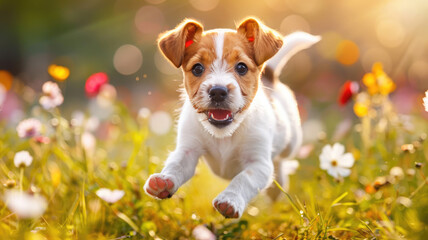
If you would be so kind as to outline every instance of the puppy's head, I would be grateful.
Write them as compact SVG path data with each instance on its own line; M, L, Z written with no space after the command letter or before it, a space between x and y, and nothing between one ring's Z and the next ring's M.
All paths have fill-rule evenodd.
M258 90L260 74L264 62L273 56L282 47L282 38L274 31L253 18L248 18L239 25L236 30L226 29L216 29L209 31L204 31L203 26L195 20L186 20L172 30L167 32L160 37L159 46L166 58L175 66L182 69L184 74L184 85L187 95L198 114L200 121L207 131L216 137L220 138L232 135L244 118L245 114Z

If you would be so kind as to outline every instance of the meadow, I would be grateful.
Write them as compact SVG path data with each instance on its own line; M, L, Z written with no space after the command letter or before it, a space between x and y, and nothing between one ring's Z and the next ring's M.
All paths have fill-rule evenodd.
M28 105L28 115L13 128L9 122L2 122L0 145L2 196L0 203L0 235L4 239L249 239L422 239L427 236L428 200L426 163L428 155L427 120L416 115L406 120L397 114L388 96L396 87L379 63L374 65L372 73L367 73L361 81L344 84L339 97L342 104L351 104L356 116L351 122L337 119L331 132L320 132L315 142L305 144L297 156L298 162L288 174L291 187L286 191L277 185L283 193L274 203L263 192L250 204L241 220L224 219L211 205L212 200L228 183L214 176L201 160L195 176L170 199L161 201L154 200L144 193L142 186L150 174L160 171L163 161L174 145L174 132L158 124L172 124L167 112L151 112L146 107L133 114L115 97L115 87L109 84L105 74L93 74L86 82L86 93L102 111L108 113L102 120L87 116L84 112L76 112L69 118L61 114L62 92L57 82L48 81L44 84L41 93L35 93ZM352 154L354 161L341 169L333 169L342 163L322 165L323 161L332 161L326 151ZM25 85L18 85L12 91L29 91Z

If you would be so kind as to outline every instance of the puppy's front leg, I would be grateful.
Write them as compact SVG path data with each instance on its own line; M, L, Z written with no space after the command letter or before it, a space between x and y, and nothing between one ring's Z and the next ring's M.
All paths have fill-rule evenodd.
M241 172L233 178L229 186L214 199L213 202L214 207L223 215L227 218L237 218L241 217L249 201L270 183L273 172L273 165L271 160L268 158L257 162L253 162L247 165L242 172Z
M191 178L194 174L197 163L200 156L199 152L193 149L187 148L183 146L178 146L169 156L161 173L152 174L146 182L144 188L147 194L154 197L158 199L163 199L171 197L175 193L179 187Z

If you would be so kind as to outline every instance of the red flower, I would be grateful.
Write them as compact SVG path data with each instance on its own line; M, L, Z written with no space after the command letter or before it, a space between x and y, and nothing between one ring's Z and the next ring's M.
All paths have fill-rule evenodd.
M99 93L101 86L107 83L109 79L108 78L107 74L103 72L99 72L99 73L92 74L87 80L85 86L85 90L88 97L94 97Z
M33 138L37 141L36 142L45 144L49 144L50 142L50 138L45 136L38 136Z
M338 101L341 106L345 105L351 99L353 95L357 93L359 89L359 86L357 82L353 81L347 81L342 87L340 91L340 93Z

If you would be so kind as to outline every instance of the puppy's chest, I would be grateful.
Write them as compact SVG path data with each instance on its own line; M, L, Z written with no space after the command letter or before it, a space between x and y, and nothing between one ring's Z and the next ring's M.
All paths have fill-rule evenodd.
M214 173L219 176L228 179L232 179L236 175L242 170L240 159L239 149L238 144L234 143L230 137L226 139L214 139L207 144L205 153L204 158Z

